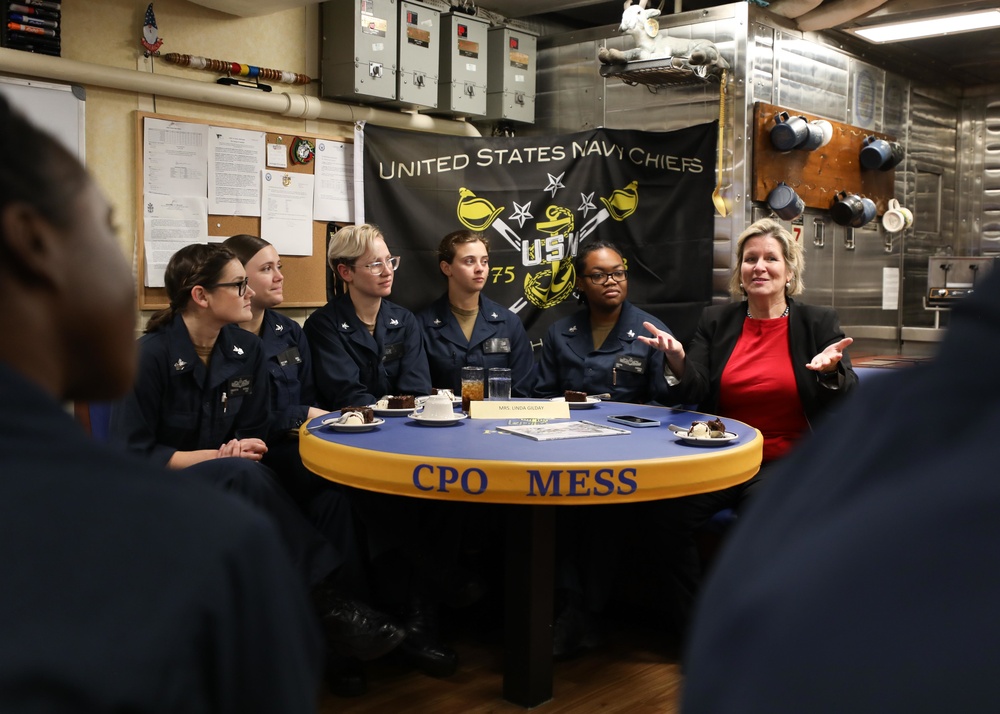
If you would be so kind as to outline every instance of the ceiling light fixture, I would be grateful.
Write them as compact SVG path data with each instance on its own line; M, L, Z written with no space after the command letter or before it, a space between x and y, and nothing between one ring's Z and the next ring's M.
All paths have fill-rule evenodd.
M872 43L886 43L981 30L1000 26L1000 8L984 11L936 17L920 20L891 23L846 29L850 33L855 34Z

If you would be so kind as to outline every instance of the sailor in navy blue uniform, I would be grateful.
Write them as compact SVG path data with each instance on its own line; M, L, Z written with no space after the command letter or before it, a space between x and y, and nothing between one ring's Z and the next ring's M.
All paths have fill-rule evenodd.
M668 328L659 320L628 302L627 272L621 254L615 246L604 241L588 244L576 257L577 290L586 304L586 308L551 325L543 341L535 394L541 397L559 397L568 390L594 393L610 393L612 401L669 405L677 401L672 392L677 380L666 377L664 354L637 339L650 333L642 324L647 321L670 335Z
M348 406L371 405L384 395L425 395L430 393L431 381L420 330L415 316L408 310L383 298L368 319L373 321L368 324L358 315L350 293L346 293L311 314L304 326L312 351L318 403L330 411ZM359 272L369 273L361 279L380 278L361 268Z
M613 401L670 405L675 402L664 372L664 354L637 339L650 333L642 324L646 321L669 333L663 323L627 302L628 272L621 251L611 243L597 240L581 248L575 259L576 285L588 308L552 324L544 338L536 395L543 397L561 397L567 390L610 394ZM553 656L570 657L601 642L599 620L605 609L615 577L614 568L618 560L608 533L622 534L644 519L642 504L631 507L589 507L558 509L557 592L560 605L553 632Z
M439 267L448 280L448 291L418 315L424 335L424 343L433 386L449 388L457 395L461 389L461 368L466 366L511 368L512 397L531 397L535 370L531 346L519 316L481 293L490 273L488 240L481 234L466 229L447 234L438 247Z
M369 223L342 228L330 238L327 263L347 292L310 315L304 326L312 352L320 406L330 409L373 404L383 395L429 395L431 382L419 324L412 313L388 300L401 259L391 255L380 230ZM429 531L441 529L443 503L352 489L350 498L360 519L364 522L374 595L383 606L404 616L407 636L398 651L427 674L447 677L457 669L457 653L437 640L436 614L422 597L425 589L419 585L439 574L437 542L430 542Z
M137 379L131 392L113 409L110 429L113 440L161 465L185 470L184 477L201 479L256 504L272 517L314 598L332 646L345 653L370 658L391 650L406 633L361 604L347 601L338 594L337 570L345 558L305 518L291 499L278 484L273 471L259 463L268 450L265 440L270 428L270 396L261 340L235 324L250 319L252 293L243 266L232 252L221 245L190 245L178 251L169 261L164 278L171 306L151 316L146 333L139 341L140 357Z
M0 341L0 704L1 712L214 712L218 714L315 714L321 643L314 615L272 522L248 504L91 439L64 409L67 401L113 400L129 390L135 370L135 282L112 225L110 204L79 162L53 137L35 128L0 97L0 278L5 316L17 335Z
M298 429L305 421L323 415L325 411L316 407L308 340L298 322L274 309L283 302L284 277L280 257L273 245L257 236L239 233L222 242L244 265L253 295L251 299L252 318L239 327L261 338L265 366L269 376L272 414L272 423L263 462L277 473L281 482L317 528L333 543L344 560L338 570L340 580L354 591L363 592L367 587L360 557L352 508L346 489L311 472L303 465L298 448Z

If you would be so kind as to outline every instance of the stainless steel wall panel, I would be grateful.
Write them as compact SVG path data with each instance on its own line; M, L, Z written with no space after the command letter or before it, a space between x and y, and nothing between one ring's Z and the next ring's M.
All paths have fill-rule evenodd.
M882 131L883 121L883 95L886 74L884 70L852 57L850 67L851 85L848 102L848 123L864 130Z
M850 59L832 48L786 33L778 33L775 56L777 65L776 74L781 78L776 84L776 104L785 107L798 109L843 122L846 113Z
M751 92L751 101L759 101L771 104L778 104L774 94L774 73L775 67L774 50L776 30L772 27L755 21L751 26L751 35L747 43L752 49L753 56L750 62Z

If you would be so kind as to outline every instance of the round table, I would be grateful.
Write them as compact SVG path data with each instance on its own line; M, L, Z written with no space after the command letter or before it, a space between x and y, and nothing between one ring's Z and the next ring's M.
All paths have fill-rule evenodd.
M367 432L338 432L322 425L322 417L301 426L300 453L305 466L322 477L359 489L428 499L507 504L504 698L529 708L552 698L552 627L555 506L610 504L678 497L722 489L749 480L760 468L763 437L754 427L726 418L724 424L737 438L721 446L700 446L682 441L666 428L670 423L684 428L713 416L671 408L608 402L601 402L584 409L571 409L569 421L587 421L624 430L620 435L541 441L496 430L518 420L464 419L450 426L428 426L405 416L383 416L384 423ZM660 420L660 427L633 428L609 422L607 417L626 414Z
M652 500L717 490L749 480L761 466L762 438L756 429L737 421L725 419L726 430L737 434L737 439L722 446L698 446L679 440L666 428L669 423L687 428L692 421L712 418L697 412L603 401L586 409L571 409L571 418L623 429L626 434L542 442L496 430L509 420L467 419L450 426L429 426L405 417L384 417L385 423L367 432L337 432L325 427L309 431L323 421L319 418L303 426L299 451L307 468L330 480L368 490L416 497L489 503L565 505ZM628 414L660 420L660 428L633 428L607 422L607 416Z

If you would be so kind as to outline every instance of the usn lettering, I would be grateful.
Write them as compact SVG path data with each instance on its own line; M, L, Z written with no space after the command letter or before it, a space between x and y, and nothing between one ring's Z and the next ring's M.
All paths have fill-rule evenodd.
M544 473L537 470L528 470L529 486L527 497L578 497L620 495L628 495L637 491L636 468L624 468L617 472L607 468L593 471L586 469L551 470ZM468 495L480 495L488 489L488 475L480 468L469 468L462 471L449 466L422 464L414 468L412 476L414 487L424 492L437 491L445 493L459 489Z

